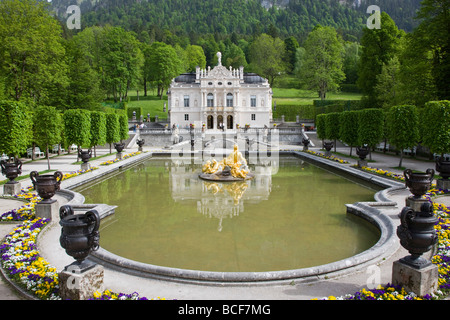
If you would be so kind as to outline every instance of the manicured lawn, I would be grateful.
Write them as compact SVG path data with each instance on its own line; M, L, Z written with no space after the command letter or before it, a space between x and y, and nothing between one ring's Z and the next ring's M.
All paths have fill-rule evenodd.
M318 100L319 98L317 93L313 91L309 90L297 89L277 88L273 88L273 100L279 105L312 105L314 100ZM360 100L363 95L356 93L338 92L340 93L328 93L327 99L334 100Z

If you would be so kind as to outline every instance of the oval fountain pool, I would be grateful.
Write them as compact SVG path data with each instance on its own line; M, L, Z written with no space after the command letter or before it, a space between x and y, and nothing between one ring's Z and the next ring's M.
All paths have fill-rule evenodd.
M118 206L114 216L102 220L100 244L102 248L118 256L140 263L182 270L200 270L208 272L243 273L301 269L330 263L357 255L375 245L379 239L380 232L375 226L364 220L347 214L345 204L361 201L372 201L377 190L351 181L341 176L318 167L307 161L293 157L280 157L276 164L263 162L249 166L256 177L251 181L231 183L218 183L203 181L197 177L201 171L201 164L173 162L170 158L154 158L97 182L85 185L76 190L84 195L87 203L105 203Z

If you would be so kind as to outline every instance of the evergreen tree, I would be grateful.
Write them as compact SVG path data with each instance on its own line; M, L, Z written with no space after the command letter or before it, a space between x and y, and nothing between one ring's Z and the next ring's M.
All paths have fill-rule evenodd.
M39 106L34 112L33 120L34 122L34 135L36 142L39 146L45 150L47 161L48 166L48 170L51 170L50 166L49 151L49 147L55 144L59 144L61 141L61 133L63 125L62 120L61 114L57 111L55 107Z
M377 84L377 76L381 73L383 65L388 63L391 59L399 54L400 44L400 39L404 33L399 31L394 22L387 13L381 12L381 29L368 29L366 26L363 30L363 35L361 41L362 51L358 69L358 86L363 92L368 107L377 107L380 105L377 99L375 88Z

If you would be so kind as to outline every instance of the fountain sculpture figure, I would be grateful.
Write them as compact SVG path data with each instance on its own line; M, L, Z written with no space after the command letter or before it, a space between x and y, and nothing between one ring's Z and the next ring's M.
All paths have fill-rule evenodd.
M253 179L253 174L249 171L246 159L238 149L238 145L234 145L234 149L232 153L222 160L218 162L214 159L206 161L202 169L202 173L199 177L205 180L220 181L235 181Z

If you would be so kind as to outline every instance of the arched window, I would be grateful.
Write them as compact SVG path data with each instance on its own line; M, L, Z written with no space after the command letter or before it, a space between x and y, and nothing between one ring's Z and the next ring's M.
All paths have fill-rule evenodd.
M207 107L213 107L214 105L214 97L212 93L209 93L207 96Z
M233 95L232 93L228 93L226 99L226 103L227 107L233 107Z

